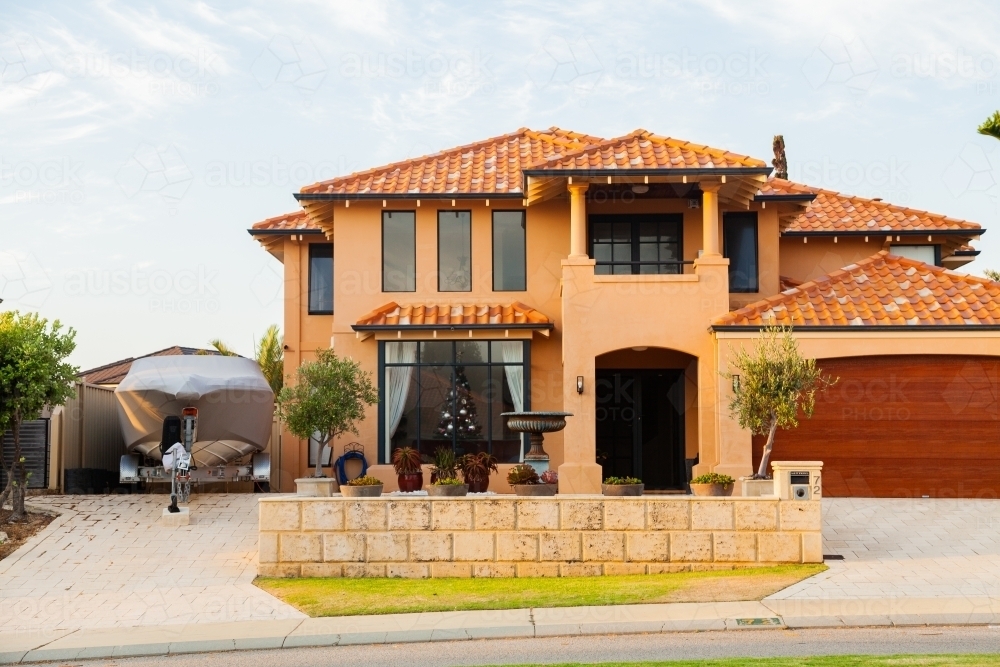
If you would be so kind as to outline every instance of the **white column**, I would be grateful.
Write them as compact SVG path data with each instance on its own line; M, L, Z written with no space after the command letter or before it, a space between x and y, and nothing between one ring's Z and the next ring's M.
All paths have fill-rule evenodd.
M699 184L703 193L702 204L703 226L703 257L709 256L714 257L721 256L719 236L719 207L718 192L721 187L721 183L703 182Z
M587 248L587 232L586 203L585 194L589 186L588 182L567 185L570 195L570 259L584 259L588 257Z

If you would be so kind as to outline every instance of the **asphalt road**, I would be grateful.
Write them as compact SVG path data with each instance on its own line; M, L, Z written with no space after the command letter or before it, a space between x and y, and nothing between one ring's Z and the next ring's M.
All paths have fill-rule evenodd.
M207 664L218 667L365 667L371 666L450 667L469 665L508 665L583 662L701 659L732 657L765 657L858 654L943 653L1000 653L1000 626L980 627L932 627L865 629L771 630L491 640L292 649L71 662L82 667L201 667Z

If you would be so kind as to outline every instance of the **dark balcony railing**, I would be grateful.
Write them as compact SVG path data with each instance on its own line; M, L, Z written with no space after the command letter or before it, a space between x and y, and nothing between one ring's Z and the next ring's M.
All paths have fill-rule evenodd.
M643 261L624 261L598 261L595 267L595 275L676 275L693 272L685 267L693 267L695 261L689 260L663 261L659 260Z

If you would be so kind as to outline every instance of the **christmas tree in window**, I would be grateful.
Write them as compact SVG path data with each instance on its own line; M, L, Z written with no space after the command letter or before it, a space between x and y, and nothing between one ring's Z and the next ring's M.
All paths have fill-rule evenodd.
M446 406L442 409L437 432L443 437L450 438L456 433L458 439L468 439L480 437L481 426L478 420L477 408L473 399L470 384L466 376L464 367L458 366L455 371L455 388L448 391Z

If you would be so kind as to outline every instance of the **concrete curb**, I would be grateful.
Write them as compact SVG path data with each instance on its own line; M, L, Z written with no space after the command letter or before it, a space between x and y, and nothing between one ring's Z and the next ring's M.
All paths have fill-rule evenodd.
M754 602L686 603L446 612L239 622L0 634L0 664L96 658L115 658L240 650L558 636L717 631L789 628L939 625L980 625L1000 623L1000 598L976 598L769 600Z

